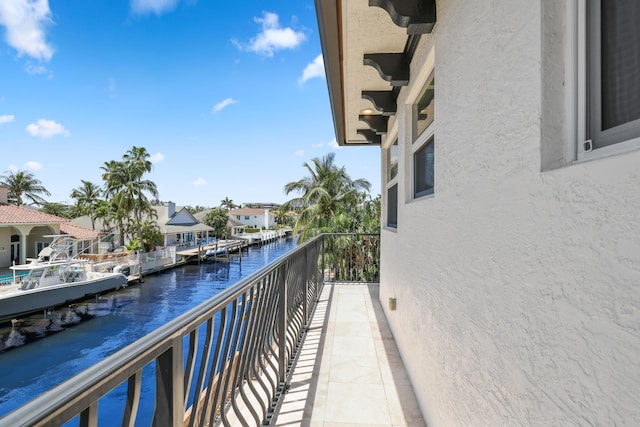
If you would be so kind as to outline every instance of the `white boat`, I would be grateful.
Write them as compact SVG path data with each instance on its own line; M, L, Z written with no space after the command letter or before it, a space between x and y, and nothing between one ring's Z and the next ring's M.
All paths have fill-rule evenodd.
M52 243L41 251L37 259L30 259L27 264L15 265L9 268L14 271L12 283L0 286L0 323L17 318L22 315L40 311L54 307L89 296L126 286L128 282L126 276L120 272L102 272L92 271L91 264L85 260L77 259L68 257L69 249L73 241L70 237L62 235L48 236L53 238Z

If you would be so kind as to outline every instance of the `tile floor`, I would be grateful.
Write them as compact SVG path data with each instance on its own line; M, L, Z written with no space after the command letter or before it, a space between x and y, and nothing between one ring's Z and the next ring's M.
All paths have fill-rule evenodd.
M382 426L424 426L425 424L390 330L378 299L378 285L356 284L327 284L324 288L294 371L291 386L278 413L275 424L284 427L304 426L315 427Z

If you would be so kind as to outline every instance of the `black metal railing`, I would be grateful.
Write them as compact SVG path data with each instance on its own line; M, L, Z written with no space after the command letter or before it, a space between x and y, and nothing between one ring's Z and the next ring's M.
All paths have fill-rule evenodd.
M152 422L154 426L258 425L270 423L290 380L292 368L324 281L378 282L379 260L379 235L323 234L311 240L200 305L0 419L0 426L19 426L59 425L77 417L80 426L96 426L98 422L98 400L118 387L126 387L121 408L123 426L134 426L141 399L155 399ZM145 375L155 375L155 390L145 390L141 388L143 371Z

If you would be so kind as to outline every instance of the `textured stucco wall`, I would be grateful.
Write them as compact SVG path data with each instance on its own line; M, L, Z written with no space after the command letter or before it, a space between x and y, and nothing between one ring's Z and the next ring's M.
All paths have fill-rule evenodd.
M427 422L433 426L458 425L640 425L640 151L540 172L546 161L557 167L563 141L562 98L549 91L562 76L555 61L543 61L541 52L563 47L562 30L543 25L545 10L538 1L438 1L438 22L434 35L423 38L411 72L415 76L430 47L435 45L436 123L435 196L405 203L410 179L399 179L398 230L382 230L381 302L387 311L387 297L397 297L397 311L386 313ZM400 128L400 175L410 175L407 134ZM405 103L410 88L401 91L400 103ZM400 111L397 122L408 123Z
M0 268L7 267L11 265L11 229L7 227L0 227L0 248L4 248L4 250L0 250Z

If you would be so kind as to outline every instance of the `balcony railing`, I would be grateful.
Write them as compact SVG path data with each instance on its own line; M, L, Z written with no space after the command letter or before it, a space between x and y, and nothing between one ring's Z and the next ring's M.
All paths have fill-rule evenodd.
M98 422L98 400L117 387L127 385L121 408L123 426L134 426L140 401L155 399L152 426L206 426L235 424L252 425L270 424L292 374L292 369L314 308L325 281L378 282L379 235L351 234L324 234L313 239L179 317L0 419L0 425L59 425L77 417L80 426L95 426ZM155 375L155 390L143 390L140 384L143 373Z

